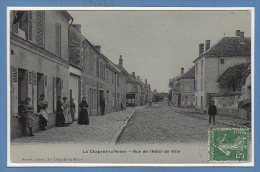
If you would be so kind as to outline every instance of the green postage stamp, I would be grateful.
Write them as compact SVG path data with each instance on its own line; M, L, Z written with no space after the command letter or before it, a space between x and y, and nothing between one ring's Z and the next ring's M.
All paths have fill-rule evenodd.
M219 162L221 161L226 162L245 162L249 161L249 135L250 133L248 129L240 128L217 128L209 131L209 161L214 162L212 161Z

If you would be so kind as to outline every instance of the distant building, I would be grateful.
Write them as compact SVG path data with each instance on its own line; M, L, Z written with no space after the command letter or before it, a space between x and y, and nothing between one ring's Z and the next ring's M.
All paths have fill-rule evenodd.
M180 104L182 108L194 108L195 106L195 66L194 66L191 68L185 73L181 76L179 78L179 92L181 96L180 100L179 98L178 100L182 101L177 104Z
M141 87L137 84L136 79L135 72L132 72L132 74L127 75L126 81L127 85L126 103L127 106L139 106L139 96L140 96L138 92L138 88L139 88L140 91L140 89L139 87Z
M228 67L233 66L238 64L250 62L251 52L251 37L244 37L244 32L240 32L240 30L236 30L236 36L232 37L224 37L214 45L210 47L210 41L206 39L206 44L199 44L199 57L194 60L195 66L195 81L196 85L195 100L195 104L197 109L206 110L209 102L211 98L211 94L220 92L219 91L217 80L218 78Z
M174 107L185 108L194 108L195 104L195 68L193 65L193 67L189 69L185 74L184 72L184 68L181 68L181 75L174 78L170 80L171 84L172 94L172 102L171 102Z

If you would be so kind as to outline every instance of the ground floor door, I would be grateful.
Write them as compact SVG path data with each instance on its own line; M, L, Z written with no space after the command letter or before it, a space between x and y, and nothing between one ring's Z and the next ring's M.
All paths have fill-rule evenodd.
M79 88L80 77L71 74L70 77L69 87L70 91L70 100L73 99L76 107L75 119L78 119L79 104L80 100L80 88L79 90L80 86Z
M181 94L178 94L178 107L181 107Z
M28 71L24 69L19 68L18 71L18 102L19 104L23 101L28 97Z

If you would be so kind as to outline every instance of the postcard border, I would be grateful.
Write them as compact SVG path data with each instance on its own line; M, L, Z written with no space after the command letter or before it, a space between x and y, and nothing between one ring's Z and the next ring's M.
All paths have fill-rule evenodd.
M16 7L10 7L10 6L6 8L7 22L6 34L7 44L7 72L7 111L7 167L253 167L255 162L254 161L254 136L254 111L255 113L254 104L254 81L255 53L254 49L255 37L255 7ZM193 10L197 11L204 10L202 11L211 10L219 11L222 10L251 10L251 80L252 90L251 94L252 98L252 122L251 153L251 162L247 163L238 163L234 164L230 163L218 164L213 163L203 164L152 164L122 163L118 164L104 163L37 163L12 163L10 159L10 45L10 31L9 33L10 27L9 23L10 21L10 10L18 10L16 9L23 10L70 10L99 10L101 11L106 10L110 11L119 10L128 10L132 11L139 10L155 11L166 10L177 10L186 11Z

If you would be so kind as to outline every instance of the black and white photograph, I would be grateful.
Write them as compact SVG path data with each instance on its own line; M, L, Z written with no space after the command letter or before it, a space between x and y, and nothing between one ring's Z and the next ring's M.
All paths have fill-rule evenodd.
M253 90L254 62L254 8L248 8L137 8L65 8L8 7L8 19L7 23L8 41L8 148L8 166L70 166L74 167L115 166L252 166L253 162L254 115L253 111L254 101Z

